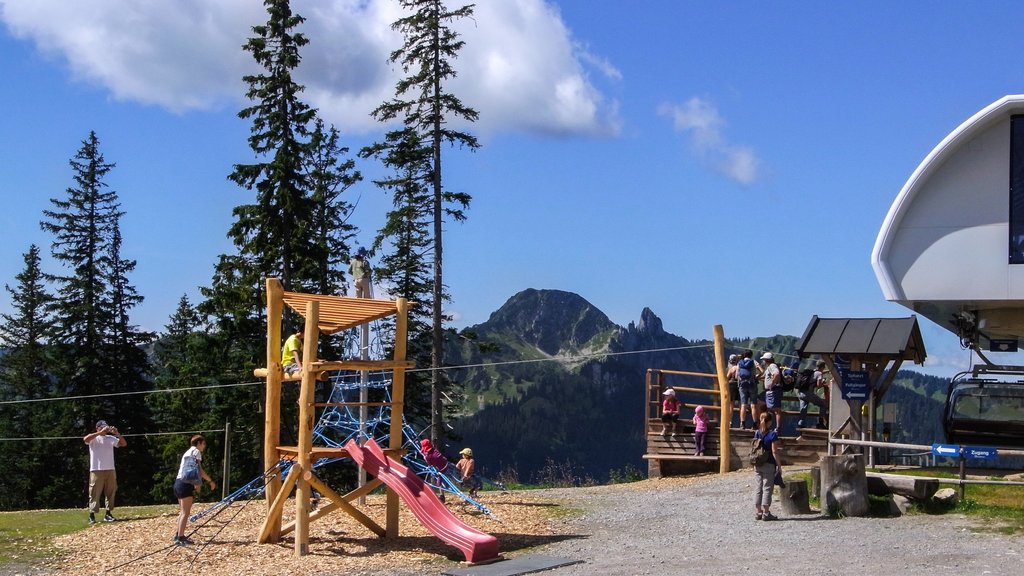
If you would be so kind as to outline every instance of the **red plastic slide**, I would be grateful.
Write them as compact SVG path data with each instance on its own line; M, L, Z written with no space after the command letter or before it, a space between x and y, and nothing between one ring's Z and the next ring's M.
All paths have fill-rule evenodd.
M498 557L498 546L497 539L466 524L453 515L422 480L400 463L386 456L374 440L370 439L361 447L352 439L344 447L356 463L397 493L421 523L431 532L443 541L459 549L465 556L467 562L474 563L492 560Z

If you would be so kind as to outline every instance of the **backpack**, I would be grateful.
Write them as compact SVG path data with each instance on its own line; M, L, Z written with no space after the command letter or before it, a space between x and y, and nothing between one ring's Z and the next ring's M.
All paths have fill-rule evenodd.
M786 368L781 371L781 388L783 392L788 392L793 390L796 384L797 378L797 371L791 368Z
M766 446L761 437L755 435L751 443L749 455L749 461L752 466L756 468L767 462L769 455L768 447Z
M199 466L194 457L190 456L185 456L182 471L182 476L181 480L186 483L192 484L197 486L201 485L201 475Z
M814 370L808 368L801 371L798 376L796 382L796 387L799 392L806 393L813 387L814 381Z
M738 365L738 379L742 381L750 381L753 377L754 361L750 358L743 358Z

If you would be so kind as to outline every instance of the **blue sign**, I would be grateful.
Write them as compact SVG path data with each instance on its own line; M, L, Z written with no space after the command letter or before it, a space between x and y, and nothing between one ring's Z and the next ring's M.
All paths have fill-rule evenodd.
M948 457L960 457L960 445L934 444L932 446L932 452L935 456Z
M971 459L996 459L998 456L998 452L996 448L988 447L964 446L964 457Z
M849 400L862 400L867 398L869 389L869 373L865 371L846 371L841 374L842 394L842 398Z

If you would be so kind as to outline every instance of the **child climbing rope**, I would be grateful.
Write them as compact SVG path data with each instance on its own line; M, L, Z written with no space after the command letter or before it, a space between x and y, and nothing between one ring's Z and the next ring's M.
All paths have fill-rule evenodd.
M466 447L459 452L462 457L456 465L456 467L460 473L460 481L464 487L468 488L470 497L477 498L477 491L481 486L481 482L474 476L475 468L475 462L472 449Z
M430 439L423 438L420 442L420 450L425 461L437 471L437 476L434 480L439 488L439 499L443 502L445 501L444 488L444 484L440 476L445 475L450 463L446 457L433 445Z

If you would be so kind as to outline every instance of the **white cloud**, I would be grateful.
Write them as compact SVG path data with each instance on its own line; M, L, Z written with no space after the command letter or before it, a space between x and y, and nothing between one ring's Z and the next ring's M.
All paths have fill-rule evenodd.
M699 157L725 176L742 184L748 185L757 182L761 175L761 162L754 150L749 147L732 145L725 140L722 130L726 123L714 104L697 97L694 97L682 104L662 104L658 110L659 114L670 117L675 130L689 136L692 149Z
M251 27L268 19L262 4L253 0L160 0L144 2L111 2L107 0L0 0L0 16L13 36L33 42L42 53L65 64L75 79L102 87L116 99L160 106L180 114L195 110L245 106L243 75L258 71L250 55L240 48L252 34ZM619 80L622 74L607 60L582 49L555 9L543 0L490 0L476 4L474 16L457 24L465 45L454 65L458 72L450 90L481 114L476 129L485 132L509 130L553 134L616 134L619 126L616 103L607 99L588 77L588 70L596 70L604 79ZM300 29L309 38L296 79L305 86L307 100L343 131L366 131L378 128L369 113L392 94L399 71L387 62L389 53L400 45L401 37L389 27L399 16L397 2L390 0L294 0L293 10L307 19Z

